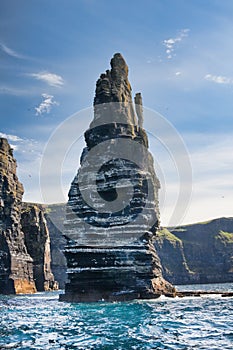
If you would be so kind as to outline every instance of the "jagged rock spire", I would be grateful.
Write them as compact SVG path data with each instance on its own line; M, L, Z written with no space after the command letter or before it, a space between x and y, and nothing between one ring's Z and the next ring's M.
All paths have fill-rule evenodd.
M137 117L134 110L132 98L131 93L132 89L128 79L128 67L123 57L120 53L116 53L111 60L111 70L106 70L106 73L102 73L97 81L94 102L94 119L91 124L91 128L97 125L104 124L110 122L119 122L124 123L130 125L138 125ZM105 113L103 113L103 104L107 104Z
M120 53L116 53L111 60L111 70L106 70L106 73L102 73L97 81L96 85L96 89L94 101L94 105L111 102L125 102L132 103L131 92L131 86L128 80L128 67L124 59Z

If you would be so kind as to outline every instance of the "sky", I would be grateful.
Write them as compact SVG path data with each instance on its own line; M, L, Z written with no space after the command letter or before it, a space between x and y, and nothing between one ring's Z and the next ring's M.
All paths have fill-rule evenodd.
M161 221L163 225L184 224L203 221L222 216L232 216L233 190L232 182L233 166L232 142L233 138L233 40L233 2L229 0L156 0L133 1L85 0L0 0L0 137L7 137L14 150L18 165L17 174L25 189L24 200L35 202L66 202L70 184L78 169L80 153L84 145L83 134L92 119L91 107L93 102L96 81L101 73L108 69L110 60L115 52L121 52L129 67L129 78L133 92L141 92L145 109L154 111L154 118L145 113L145 127L149 136L150 148L155 160L155 167L161 182L160 200L161 204ZM63 154L59 178L53 181L55 166L48 166L46 171L41 169L47 146L51 144L51 136L57 133L70 117L78 116L71 128L76 139L69 142L69 135L61 139L51 158L51 165ZM168 128L172 128L174 139L179 141L183 147L180 152L161 132L158 125L161 119ZM177 222L170 221L175 209L179 207L183 210ZM66 144L66 152L61 148ZM186 160L182 163L184 154Z

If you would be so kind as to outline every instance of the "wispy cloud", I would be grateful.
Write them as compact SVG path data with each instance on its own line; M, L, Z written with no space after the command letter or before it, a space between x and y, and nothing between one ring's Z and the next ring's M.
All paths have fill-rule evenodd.
M38 144L36 140L26 138L22 138L16 135L4 133L5 132L0 132L0 137L2 138L6 138L8 141L11 147L14 151L16 151L22 155L23 154L39 153L38 150ZM28 157L28 156L26 157L27 159ZM25 154L24 157L25 158Z
M170 59L175 55L174 51L175 49L175 45L180 42L186 37L187 37L190 30L188 29L182 29L178 34L177 36L173 38L166 39L163 41L163 45L167 48L166 49L167 58Z
M34 73L30 74L30 76L36 79L44 82L51 86L56 87L62 87L60 86L64 85L64 81L62 77L59 75L52 73L44 71L45 72Z
M20 59L24 58L24 56L18 53L4 44L0 42L0 49L6 54L12 57L18 58L22 58Z
M5 138L8 139L9 142L13 141L14 142L19 142L24 140L16 135L8 134L0 132L0 136L1 138Z
M25 89L14 87L1 85L0 88L0 95L5 95L22 96L27 96L33 94L33 89L28 89L30 88Z
M233 79L229 77L218 75L220 76L210 74L206 74L208 75L205 75L204 79L210 81L215 82L213 83L224 84L233 84Z
M51 107L54 105L59 105L59 103L58 102L54 100L54 96L44 93L42 95L42 102L38 105L40 106L35 107L36 113L36 115L41 115L45 113L49 113L51 111Z

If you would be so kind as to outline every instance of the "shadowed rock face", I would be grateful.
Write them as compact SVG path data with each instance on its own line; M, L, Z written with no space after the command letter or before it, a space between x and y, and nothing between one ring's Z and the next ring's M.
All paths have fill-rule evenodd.
M170 280L177 280L177 283L216 283L233 282L233 218L219 218L206 222L190 225L186 225L175 228L169 228L170 232L182 245L183 255L189 269L189 274L186 273L186 278L176 278L178 274L182 275L181 270L177 268ZM172 258L172 250L164 249L164 253L160 260L165 261L163 266L167 265L166 262L163 258L165 254L169 254Z
M46 220L44 216L44 211L42 206L32 204L28 203L23 203L22 214L21 219L22 229L24 233L25 237L25 242L27 250L30 255L33 259L33 275L35 282L37 291L41 291L58 290L58 283L54 280L54 276L51 270L50 238Z
M64 231L64 221L65 217L66 205L64 204L55 204L47 206L46 215L46 219L50 237L51 261L51 268L56 281L58 281L60 290L65 288L65 284L67 281L66 269L67 271L66 260L63 251L66 244L66 240L62 234Z
M21 215L22 196L24 191L22 185L18 180L16 173L16 162L13 156L12 150L6 139L0 137L0 293L8 294L11 293L32 293L36 291L35 285L33 277L32 259L28 253L25 245L24 234L22 230L20 221Z
M102 74L97 82L94 103L94 117L89 129L85 133L86 146L81 157L81 166L70 187L65 226L65 234L67 238L66 254L69 281L66 285L65 294L60 297L66 301L129 300L139 298L153 298L162 294L173 294L174 288L162 278L160 261L152 243L153 237L156 233L159 222L158 196L159 182L154 171L152 155L148 151L148 141L146 133L143 127L143 112L141 94L135 96L136 108L132 103L131 88L128 78L128 68L121 54L115 54L111 61L111 69ZM123 207L114 207L116 200L126 203ZM94 202L90 205L89 200Z

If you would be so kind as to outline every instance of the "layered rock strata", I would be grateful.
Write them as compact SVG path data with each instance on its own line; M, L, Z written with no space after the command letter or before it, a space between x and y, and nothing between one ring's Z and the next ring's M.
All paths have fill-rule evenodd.
M50 238L46 220L44 214L44 210L42 206L28 203L23 203L21 218L22 229L24 233L25 237L25 242L27 250L33 260L33 277L35 281L37 291L44 291L57 290L58 288L58 284L55 280L51 268Z
M203 283L220 283L233 281L233 218L220 218L211 221L173 228L160 228L157 232L154 243L156 251L161 261L163 275L165 279L175 285ZM60 288L64 290L66 275L66 260L62 251L65 245L65 240L61 233L65 230L62 227L62 223L65 219L65 203L62 204L48 205L46 217L51 239L51 246L52 270L55 278L59 283ZM198 270L194 265L195 261L199 263ZM195 260L198 253L199 260ZM186 248L192 245L192 249Z
M128 68L121 54L115 54L111 61L111 69L102 74L97 82L94 103L94 118L85 134L86 145L81 156L81 166L71 185L67 207L65 226L65 234L67 238L66 254L69 281L65 288L65 294L61 296L61 300L77 302L81 301L116 300L128 300L140 298L153 298L163 294L171 295L176 291L162 276L160 261L152 243L155 234L159 223L158 193L159 183L154 170L152 155L148 151L148 141L146 133L143 127L143 111L141 95L135 95L136 109L132 102L131 88L128 78Z
M5 138L0 138L0 293L6 294L25 293L32 293L36 291L36 289L33 277L33 261L31 257L28 253L25 244L25 238L22 230L20 221L21 217L21 212L22 198L24 190L22 185L19 181L16 174L16 161L13 156L13 152L8 142Z

